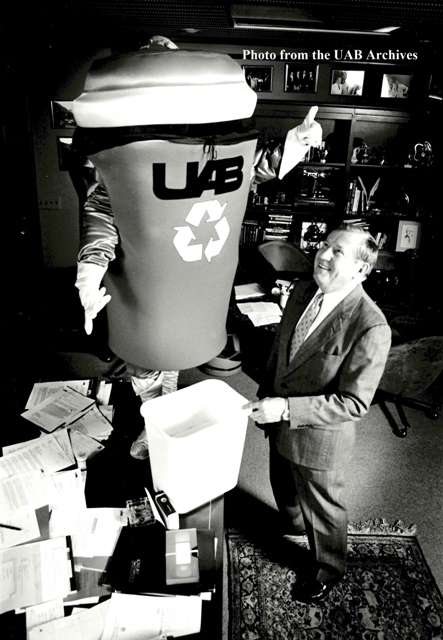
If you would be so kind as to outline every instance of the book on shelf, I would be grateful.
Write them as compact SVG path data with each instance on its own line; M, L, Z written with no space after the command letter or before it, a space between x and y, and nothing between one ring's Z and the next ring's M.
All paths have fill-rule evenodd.
M354 178L354 180L350 180L348 190L348 194L346 206L346 215L350 214L352 210L352 205L354 198L355 191L356 189L357 182Z
M243 223L241 232L240 239L241 244L254 244L258 242L260 238L261 226L259 222L255 220L245 220Z

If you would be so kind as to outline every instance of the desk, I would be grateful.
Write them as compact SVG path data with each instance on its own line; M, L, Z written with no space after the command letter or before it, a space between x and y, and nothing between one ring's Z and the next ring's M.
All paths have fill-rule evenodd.
M115 409L113 424L114 432L104 444L106 448L88 462L85 492L87 507L125 507L127 499L137 498L144 495L144 487L153 492L149 459L142 461L133 459L129 454L130 444L143 428L143 420L139 411L140 403L135 396L129 383L115 382L110 400ZM184 636L190 640L219 640L222 636L223 551L224 535L224 498L222 496L186 514L180 516L180 528L213 528L218 541L216 564L216 591L211 600L203 602L202 619L202 628L200 634ZM3 640L19 640L26 637L24 615L16 616L12 611L0 617L0 634ZM38 437L40 430L29 422L20 418L17 424L16 442ZM22 433L27 434L21 438Z

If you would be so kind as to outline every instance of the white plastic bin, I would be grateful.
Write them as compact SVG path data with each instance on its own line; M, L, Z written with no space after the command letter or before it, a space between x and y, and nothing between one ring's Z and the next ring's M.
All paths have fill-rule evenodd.
M165 491L178 513L186 513L234 488L238 480L249 414L240 408L249 401L221 380L205 380L170 394L145 402L140 409L145 420L154 488Z

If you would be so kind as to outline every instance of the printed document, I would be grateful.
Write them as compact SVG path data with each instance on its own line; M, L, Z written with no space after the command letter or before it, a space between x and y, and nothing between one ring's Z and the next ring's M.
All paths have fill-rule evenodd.
M244 314L248 316L255 326L260 326L280 322L282 314L280 307L276 303L268 302L247 302L245 303L238 303L237 305L242 314Z
M52 432L57 428L69 424L75 420L94 405L95 400L84 396L68 387L63 388L30 409L20 415L26 419L32 422L47 432Z
M49 434L31 441L27 446L0 458L0 479L34 470L42 470L49 474L53 473L73 465L73 457L67 455L58 441L54 434Z
M147 640L151 638L157 638L165 633L174 637L198 633L201 626L201 612L202 602L199 596L183 596L163 597L117 593L113 592L103 635L101 640Z
M89 609L85 609L78 613L73 613L69 616L53 620L44 624L36 626L29 631L28 640L101 640L105 622L110 603L110 599Z
M60 391L64 387L68 387L85 396L90 395L91 391L92 380L88 379L84 380L61 381L51 382L39 382L34 384L32 390L25 407L26 410L34 407L42 402L52 395Z
M2 587L0 594L0 614L12 610L34 605L67 596L71 591L71 560L66 538L59 537L55 539L40 541L10 548L0 551L0 583Z

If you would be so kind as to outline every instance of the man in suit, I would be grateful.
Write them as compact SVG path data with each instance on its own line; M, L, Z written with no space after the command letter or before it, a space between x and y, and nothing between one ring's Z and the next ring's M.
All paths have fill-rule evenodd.
M270 438L270 476L275 499L287 527L286 532L298 535L306 531L314 564L311 574L296 581L293 595L298 601L313 603L323 600L344 575L347 540L347 512L343 497L345 466L353 451L356 422L367 413L384 369L391 342L391 331L382 312L363 290L362 283L368 276L377 259L377 245L370 234L358 227L344 224L329 234L316 254L314 266L314 281L298 281L286 305L263 379L258 391L259 401L247 403L244 408L252 411L251 418L265 428Z

